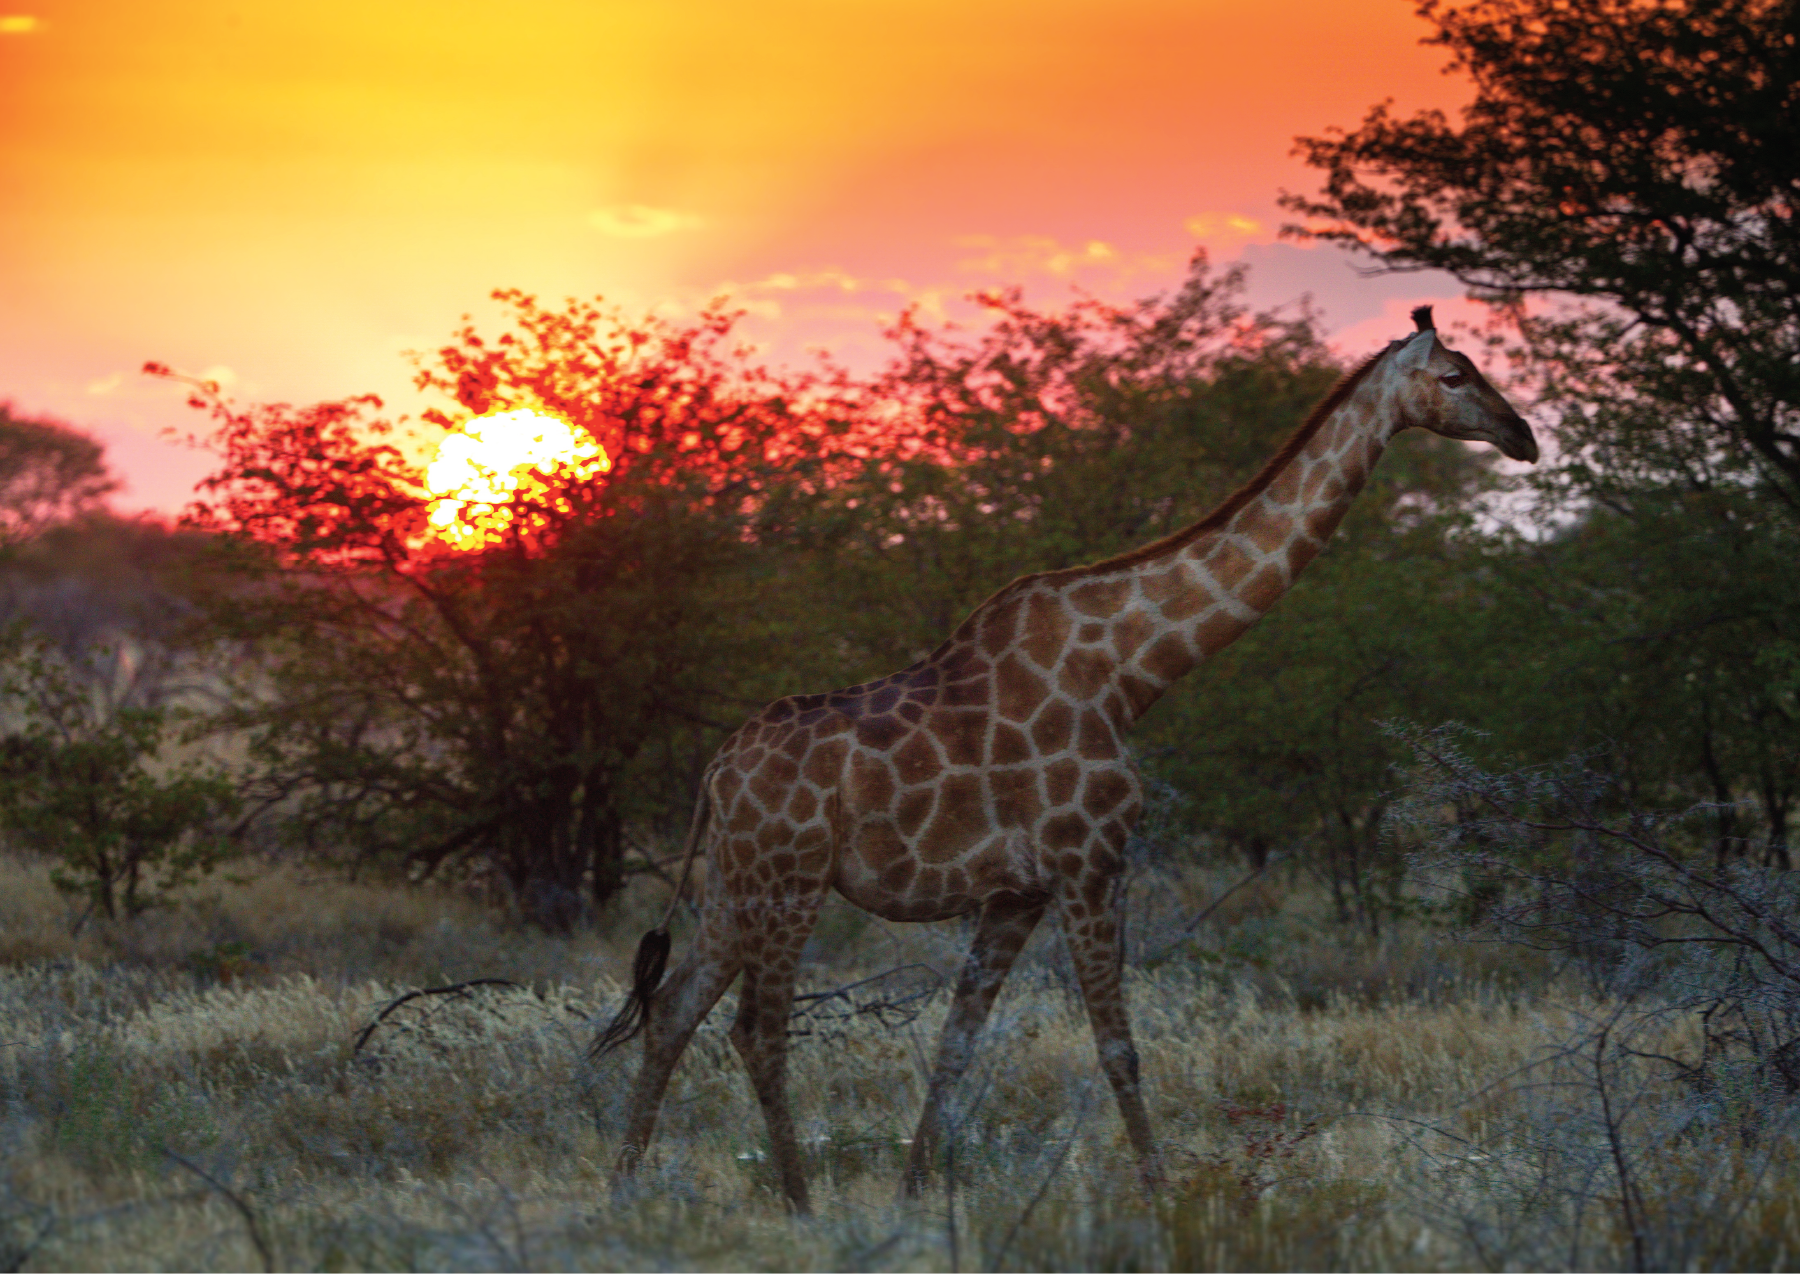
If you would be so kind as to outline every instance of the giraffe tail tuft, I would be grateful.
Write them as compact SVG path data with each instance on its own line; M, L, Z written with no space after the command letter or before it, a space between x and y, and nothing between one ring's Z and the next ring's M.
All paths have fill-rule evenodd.
M646 1024L650 999L662 981L671 949L670 932L666 925L647 932L641 941L634 960L631 989L626 1003L608 1026L596 1039L590 1049L590 1057L597 1059L636 1036Z

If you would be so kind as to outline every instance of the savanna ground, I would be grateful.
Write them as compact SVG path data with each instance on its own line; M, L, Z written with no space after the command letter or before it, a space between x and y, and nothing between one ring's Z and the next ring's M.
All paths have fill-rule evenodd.
M1778 1268L1800 1249L1800 1163L1780 1119L1709 1121L1649 1063L1595 1049L1594 1030L1618 1009L1586 992L1581 976L1512 948L1457 943L1422 921L1393 926L1377 941L1331 921L1325 897L1272 874L1232 893L1189 933L1183 931L1235 878L1201 871L1141 875L1134 886L1131 1006L1170 1185L1155 1206L1137 1193L1123 1132L1049 924L1014 971L955 1110L949 1161L925 1200L902 1207L895 1188L948 993L931 989L954 971L968 934L962 925L889 926L839 905L820 926L809 989L824 992L897 968L875 982L800 1004L789 1082L812 1157L813 1219L790 1219L765 1161L761 1113L728 1040L731 997L712 1013L676 1075L648 1169L622 1192L606 1183L636 1049L594 1067L584 1057L594 1024L617 1004L631 948L667 892L645 879L600 930L562 939L508 924L466 896L315 877L276 864L133 922L83 924L37 860L0 860L0 1256L6 1268L819 1268L823 1269ZM398 995L481 977L517 982L409 1000L358 1039ZM1682 1050L1679 1024L1654 1044Z

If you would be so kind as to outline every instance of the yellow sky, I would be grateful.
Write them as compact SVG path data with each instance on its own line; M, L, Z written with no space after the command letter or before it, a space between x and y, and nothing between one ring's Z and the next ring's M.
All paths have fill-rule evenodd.
M879 357L879 321L910 301L943 308L976 287L1016 281L1043 302L1066 298L1071 280L1110 295L1138 295L1172 283L1196 241L1251 262L1259 301L1315 291L1350 340L1374 341L1409 301L1448 289L1416 280L1359 283L1337 255L1272 244L1277 189L1314 184L1288 153L1294 134L1353 122L1387 95L1405 109L1460 99L1406 0L1271 4L938 0L429 3L90 0L22 7L0 17L0 397L94 430L133 485L122 505L176 506L206 461L155 442L159 428L192 424L169 390L135 374L146 358L224 377L242 397L307 401L375 389L412 409L402 350L436 344L497 285L553 296L603 294L632 308L693 306L724 288L753 310L752 331L782 358L823 343L854 363Z

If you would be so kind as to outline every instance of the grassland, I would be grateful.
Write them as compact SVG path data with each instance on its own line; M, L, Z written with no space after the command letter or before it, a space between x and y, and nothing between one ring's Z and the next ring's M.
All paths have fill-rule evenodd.
M1237 892L1186 940L1178 925L1226 883L1201 872L1143 880L1135 893L1131 1005L1171 1185L1154 1205L1142 1198L1053 930L1040 935L1013 975L955 1111L951 1158L929 1199L902 1207L895 1188L946 995L924 995L958 961L962 926L887 926L845 909L829 913L815 942L815 991L915 965L840 996L813 1000L797 1023L790 1082L811 1157L815 1218L788 1218L764 1159L760 1113L715 1010L676 1076L648 1170L616 1194L606 1181L633 1055L593 1067L583 1057L595 1021L615 1005L631 947L659 899L649 882L595 932L547 938L455 894L317 878L278 865L133 923L81 925L37 861L0 858L0 1265L9 1268L873 1268L1777 1268L1800 1250L1800 1166L1780 1115L1682 1091L1656 1064L1595 1046L1595 1025L1624 1021L1573 977L1513 950L1460 944L1417 924L1371 941L1331 923L1314 893L1268 881ZM476 978L517 982L413 999L357 1038L403 992ZM1679 1022L1636 1047L1691 1048Z

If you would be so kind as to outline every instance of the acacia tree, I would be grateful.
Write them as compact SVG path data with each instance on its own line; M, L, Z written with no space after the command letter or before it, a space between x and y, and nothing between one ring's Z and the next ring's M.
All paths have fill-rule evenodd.
M1517 322L1524 387L1555 420L1556 456L1532 475L1539 539L1502 563L1495 593L1529 671L1480 718L1521 753L1548 760L1566 748L1602 747L1634 799L1649 806L1713 802L1721 854L1762 823L1771 860L1784 864L1800 754L1800 603L1789 578L1800 543L1800 5L1793 0L1427 0L1419 10L1476 92L1458 127L1436 111L1402 119L1378 105L1357 129L1298 140L1299 152L1326 177L1318 195L1284 199L1310 222L1289 232L1353 247L1387 270L1446 269Z
M10 403L0 402L0 546L10 547L35 536L51 526L93 511L119 484L106 467L101 443L58 421L21 415Z
M1356 130L1298 139L1298 152L1326 176L1318 196L1285 196L1284 205L1313 219L1289 233L1349 245L1391 270L1448 270L1482 298L1514 305L1549 393L1564 407L1563 448L1600 448L1599 469L1627 473L1645 464L1699 483L1746 472L1800 519L1800 5L1793 0L1479 0L1463 6L1425 0L1418 11L1438 28L1426 42L1446 49L1477 90L1459 128L1435 110L1400 119L1380 104ZM1529 318L1517 304L1535 294L1577 303Z
M590 303L552 310L509 290L510 325L491 340L468 325L419 367L418 384L455 404L425 413L426 428L446 432L465 416L528 407L551 412L605 447L611 469L540 466L487 522L473 547L457 548L432 531L420 460L397 444L370 396L298 409L280 405L241 410L199 384L193 401L214 414L223 461L188 520L234 546L241 574L213 601L215 631L258 648L249 697L224 723L249 732L265 777L263 795L307 845L402 862L418 873L473 859L499 874L530 918L560 928L622 886L633 820L646 816L644 771L667 763L657 746L672 734L717 728L736 716L741 684L773 636L765 625L741 623L743 592L776 561L756 548L779 540L840 429L819 384L755 369L732 339L734 316L715 308L690 323L629 322Z

